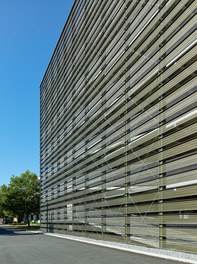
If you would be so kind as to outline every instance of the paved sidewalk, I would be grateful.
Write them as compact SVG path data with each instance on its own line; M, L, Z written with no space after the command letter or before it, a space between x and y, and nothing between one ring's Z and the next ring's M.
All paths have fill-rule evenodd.
M93 245L72 240L58 238L28 231L18 228L0 226L0 264L56 264L64 264L181 264L177 261L169 260L133 253L120 250Z
M197 255L195 254L190 254L182 252L152 248L140 247L142 246L129 245L120 243L104 241L86 238L74 236L60 234L54 233L45 233L45 235L50 236L81 242L110 248L117 249L129 252L136 253L149 256L161 258L168 260L172 260L177 261L184 263L188 263L197 264Z

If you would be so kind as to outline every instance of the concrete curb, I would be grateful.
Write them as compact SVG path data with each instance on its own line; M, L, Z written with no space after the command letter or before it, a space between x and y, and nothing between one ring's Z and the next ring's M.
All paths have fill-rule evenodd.
M197 264L197 260L192 259L190 259L194 256L191 254L166 250L152 248L148 248L130 245L127 245L119 243L110 242L106 241L102 241L91 239L79 237L65 235L54 233L44 233L44 235L75 241L80 242L82 242L99 246L101 246L116 249L139 254L166 259L177 261L184 263L193 264ZM172 255L177 255L178 256L174 256ZM143 248L144 250L141 249ZM197 259L197 255L196 258Z

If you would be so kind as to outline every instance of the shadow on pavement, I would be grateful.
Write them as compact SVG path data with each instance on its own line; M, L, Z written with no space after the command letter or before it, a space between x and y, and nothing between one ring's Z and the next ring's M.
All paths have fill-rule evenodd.
M1 235L8 236L20 236L29 235L27 236L32 235L40 235L43 233L39 233L39 230L35 230L35 229L33 230L22 227L12 227L4 226L0 226L0 237ZM31 233L32 230L35 233Z

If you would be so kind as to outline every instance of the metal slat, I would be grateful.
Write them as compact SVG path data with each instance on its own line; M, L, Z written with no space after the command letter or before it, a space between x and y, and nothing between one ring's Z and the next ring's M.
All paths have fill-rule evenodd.
M194 228L196 215L195 210L196 183L195 164L196 156L195 131L195 104L196 100L195 75L196 66L194 54L196 51L194 33L195 20L194 15L195 1L170 1L154 0L150 5L149 1L110 1L93 3L80 1L76 2L58 43L51 61L41 84L41 185L42 192L41 209L42 229L65 233L165 248L169 247L182 249L185 245L182 239L183 233L188 246L183 250L194 251Z

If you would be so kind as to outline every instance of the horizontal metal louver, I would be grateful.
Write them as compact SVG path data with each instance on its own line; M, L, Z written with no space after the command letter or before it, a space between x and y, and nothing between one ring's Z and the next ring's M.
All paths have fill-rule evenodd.
M41 187L42 191L41 212L41 225L44 230L73 234L96 238L186 251L196 253L197 243L196 235L197 221L197 189L196 162L197 158L196 123L197 119L196 100L196 20L195 16L196 0L188 0L114 1L110 0L96 1L87 1L79 0L75 3L58 42L40 87L41 108L40 112L41 166Z

